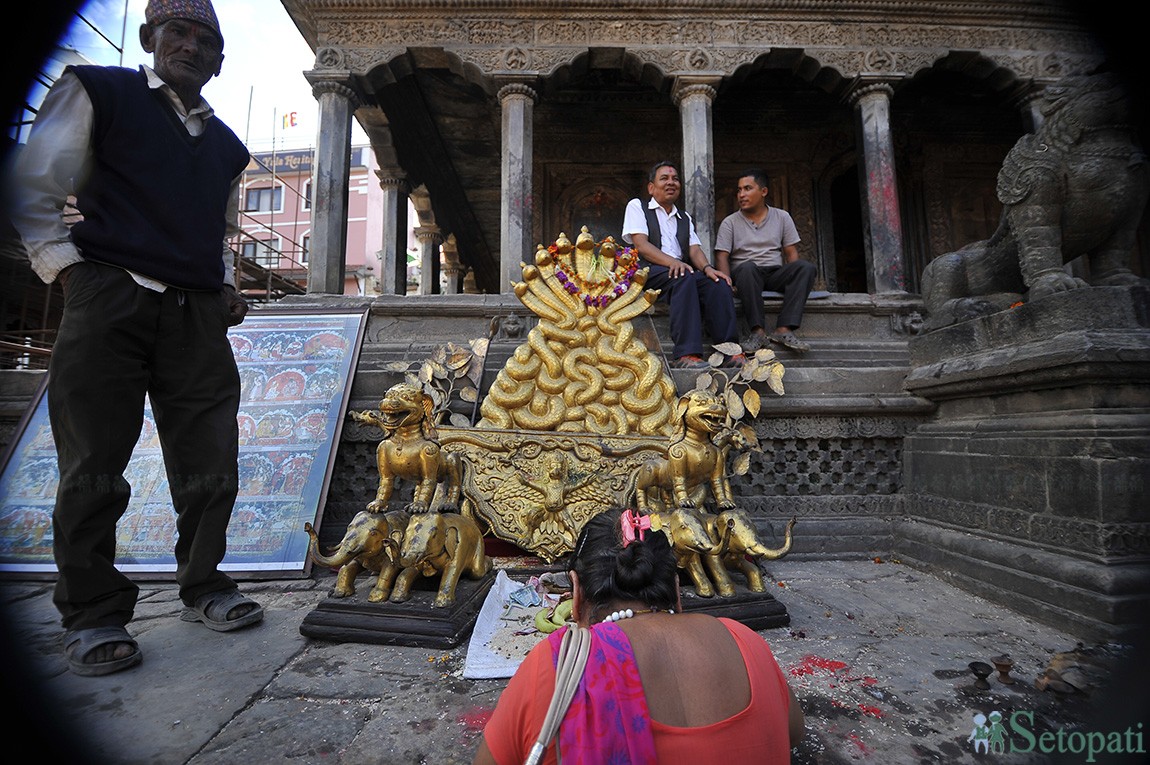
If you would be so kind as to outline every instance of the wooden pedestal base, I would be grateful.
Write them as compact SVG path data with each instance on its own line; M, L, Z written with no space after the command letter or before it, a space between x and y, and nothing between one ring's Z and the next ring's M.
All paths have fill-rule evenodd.
M412 587L410 600L403 603L373 603L366 600L367 585L360 585L365 594L342 598L328 597L303 619L299 631L303 636L330 641L412 646L443 649L455 647L468 638L496 574L493 570L479 580L461 579L456 588L456 601L451 607L432 608L438 579L429 579Z

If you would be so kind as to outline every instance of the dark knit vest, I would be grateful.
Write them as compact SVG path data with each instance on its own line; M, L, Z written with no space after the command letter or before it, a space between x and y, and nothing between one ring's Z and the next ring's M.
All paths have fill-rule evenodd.
M91 141L94 158L89 176L77 190L77 206L84 219L73 226L71 236L84 258L126 268L174 287L191 290L217 290L223 286L223 245L231 184L247 165L249 154L244 145L222 121L213 117L206 121L204 133L197 137L190 136L163 93L148 87L145 71L114 67L78 66L69 68L79 79L93 103L94 119Z
M676 238L680 246L681 260L689 264L690 240L690 218L688 213L680 210L677 222ZM644 208L648 227L648 241L656 247L662 250L661 232L656 209L648 206Z

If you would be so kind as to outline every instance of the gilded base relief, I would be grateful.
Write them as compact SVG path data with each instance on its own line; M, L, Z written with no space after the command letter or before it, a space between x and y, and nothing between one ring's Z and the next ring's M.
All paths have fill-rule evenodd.
M607 508L621 505L633 491L635 475L646 460L662 456L665 440L633 436L602 436L521 431L496 431L444 428L440 430L440 442L445 453L458 455L464 465L463 512L477 517L497 536L552 563L572 551L581 526L592 516Z

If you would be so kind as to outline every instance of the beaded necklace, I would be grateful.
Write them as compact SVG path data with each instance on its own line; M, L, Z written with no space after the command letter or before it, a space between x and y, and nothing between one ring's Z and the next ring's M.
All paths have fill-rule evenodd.
M615 622L642 614L659 612L663 609L651 608L637 611L629 608L615 611L603 618L603 622ZM671 615L675 613L674 609L668 609L667 613Z

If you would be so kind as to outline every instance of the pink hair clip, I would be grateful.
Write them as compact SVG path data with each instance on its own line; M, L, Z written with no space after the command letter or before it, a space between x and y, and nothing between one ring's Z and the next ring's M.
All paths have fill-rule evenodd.
M629 509L623 511L621 518L621 527L623 543L624 548L637 539L643 541L645 531L651 528L651 521L648 516L639 514Z

